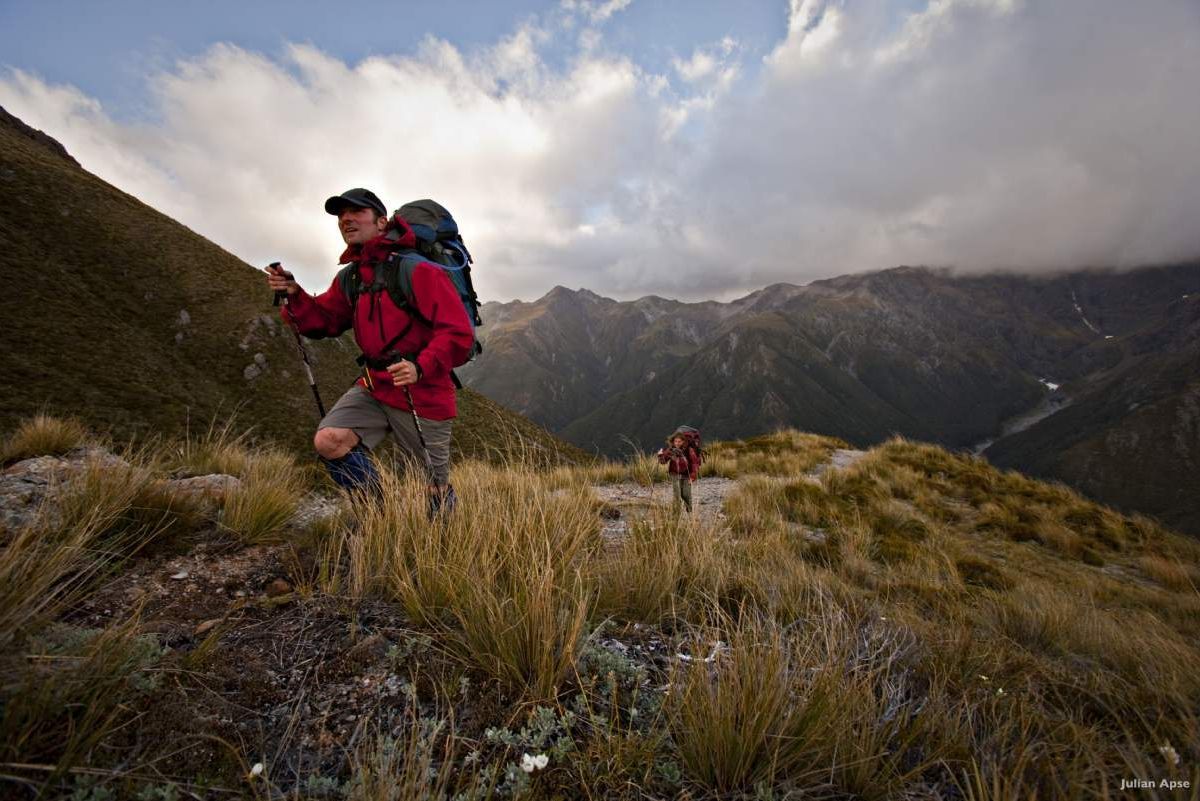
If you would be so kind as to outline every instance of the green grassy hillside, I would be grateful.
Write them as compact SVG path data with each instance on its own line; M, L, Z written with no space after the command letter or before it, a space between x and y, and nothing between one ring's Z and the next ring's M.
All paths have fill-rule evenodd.
M10 117L0 122L0 271L6 290L0 294L0 318L5 322L0 361L4 401L0 406L0 430L10 429L21 419L43 409L75 416L122 439L155 435L176 436L237 412L239 426L253 426L255 437L284 443L299 452L308 450L317 415L290 332L282 328L260 272L176 222L90 174L46 142L31 138ZM495 453L516 435L542 452L576 458L581 454L536 426L469 390L461 394L455 446L464 454ZM340 340L311 343L319 384L327 409L354 380L356 350L348 334Z

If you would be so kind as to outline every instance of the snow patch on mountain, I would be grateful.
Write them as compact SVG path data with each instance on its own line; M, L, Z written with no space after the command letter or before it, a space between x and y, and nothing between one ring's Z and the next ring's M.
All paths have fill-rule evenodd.
M1087 319L1077 299L1075 290L1071 289L1071 296L1074 308L1079 315L1083 323L1092 331L1097 334L1103 333Z

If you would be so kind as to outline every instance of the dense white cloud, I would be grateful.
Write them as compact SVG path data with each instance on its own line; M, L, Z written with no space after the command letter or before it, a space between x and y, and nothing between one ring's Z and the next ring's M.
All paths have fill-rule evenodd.
M324 197L353 185L371 186L392 206L426 194L440 199L458 215L479 263L476 280L485 298L535 297L559 282L625 297L651 292L690 297L727 295L779 280L797 281L903 263L952 264L964 269L1058 269L1094 264L1129 265L1200 255L1200 156L1194 143L1200 124L1200 7L1192 0L1132 4L1113 0L938 0L898 22L888 3L791 0L787 35L756 65L733 39L701 44L657 75L605 46L602 24L629 3L568 0L550 20L527 22L490 48L471 53L430 37L414 53L347 64L312 46L293 45L277 59L222 44L151 79L155 123L119 124L79 91L14 71L0 81L0 105L59 139L88 168L256 264L282 258L313 288L328 282L339 249L332 220L320 210ZM545 55L570 40L577 50L565 60Z

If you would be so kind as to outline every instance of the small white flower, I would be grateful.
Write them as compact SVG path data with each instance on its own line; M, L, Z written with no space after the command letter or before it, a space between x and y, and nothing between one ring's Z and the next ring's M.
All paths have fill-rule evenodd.
M530 774L537 770L543 769L548 765L549 761L548 755L542 754L534 756L524 752L521 761L521 769L525 772Z
M990 678L986 675L982 674L978 674L978 676L981 680L986 681L990 681Z
M248 774L251 778L255 778L261 776L264 770L264 765L260 762L253 764Z
M1180 758L1176 751L1169 743L1166 743L1158 750L1172 766L1179 766Z
M1001 696L1005 695L1005 692L1003 688L997 688L997 696Z

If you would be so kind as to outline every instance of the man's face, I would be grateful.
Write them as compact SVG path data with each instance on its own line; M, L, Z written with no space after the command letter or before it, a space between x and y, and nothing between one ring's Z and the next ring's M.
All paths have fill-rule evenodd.
M346 205L338 215L338 226L346 245L360 245L381 234L386 228L387 218L382 216L377 217L374 209Z

